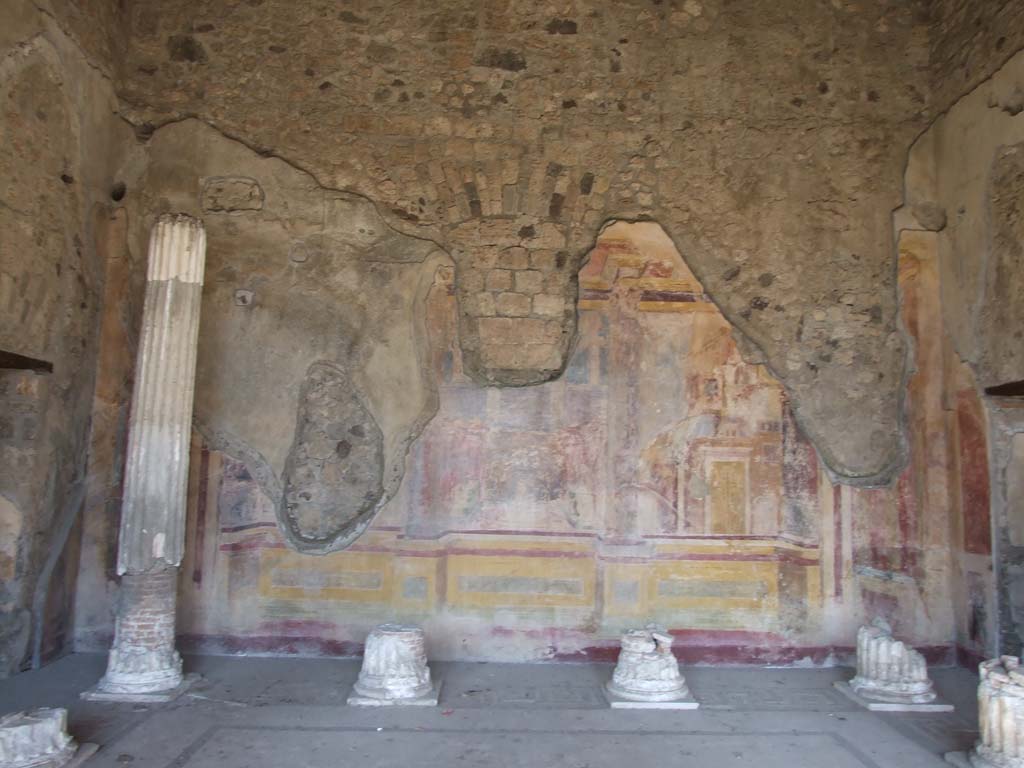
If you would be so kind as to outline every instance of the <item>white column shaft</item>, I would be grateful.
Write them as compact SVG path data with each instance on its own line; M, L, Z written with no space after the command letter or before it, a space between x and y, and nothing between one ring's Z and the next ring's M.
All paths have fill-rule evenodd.
M180 565L183 551L189 449L203 269L205 261L205 232L201 222L183 215L164 215L152 229L142 332L132 400L118 556L118 573L143 572L155 568Z
M205 260L205 232L201 222L186 215L164 215L159 218L151 232L143 323L133 392L121 519L117 569L122 578L113 646L109 655L107 672L97 688L104 696L129 697L174 691L182 684L181 661L174 644L177 573L183 554L189 452L202 281Z

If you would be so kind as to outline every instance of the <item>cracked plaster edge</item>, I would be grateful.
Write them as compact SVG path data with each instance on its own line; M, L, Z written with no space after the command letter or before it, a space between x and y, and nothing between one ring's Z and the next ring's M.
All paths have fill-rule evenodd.
M907 417L906 386L912 373L907 364L909 352L906 345L897 402L900 421L897 442L892 456L874 473L853 474L836 469L837 461L817 429L810 428L790 390L787 380L772 366L759 343L740 327L707 287L705 271L686 259L678 237L656 212L628 211L608 214L582 247L569 251L577 268L572 279L576 315L571 336L560 369L549 371L542 380L508 384L484 381L471 376L478 386L507 388L533 386L561 378L578 341L578 273L586 264L602 233L614 223L653 223L659 226L670 240L683 261L704 287L705 293L729 324L742 357L746 362L761 365L783 386L790 400L794 419L814 447L831 482L856 487L873 488L890 486L908 464L909 444L906 434ZM420 264L430 259L435 252L443 253L458 274L458 265L448 249L436 240L422 234L412 235L396 224L395 217L367 195L350 189L325 185L317 175L289 158L225 131L215 123L194 114L183 114L164 121L137 139L145 147L164 127L192 121L207 127L226 140L236 143L264 159L273 159L304 175L323 193L349 197L367 203L394 233L430 244L431 252ZM898 281L893 281L897 291L894 329L906 344L906 331L900 319ZM891 246L893 273L898 271L898 247L895 238ZM432 418L432 413L406 443L406 456L413 441ZM463 314L460 310L458 321L460 345L464 327ZM139 125L121 113L120 118L137 131ZM317 548L318 553L334 551L339 547ZM377 515L378 507L370 519Z

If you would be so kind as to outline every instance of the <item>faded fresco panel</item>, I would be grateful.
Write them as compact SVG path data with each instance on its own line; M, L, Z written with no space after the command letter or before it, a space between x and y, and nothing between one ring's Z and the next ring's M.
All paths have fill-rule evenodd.
M956 410L959 435L959 448L962 483L962 503L964 530L964 550L973 554L991 554L991 536L988 452L984 411L975 390L965 389L957 393Z
M606 229L579 275L579 335L564 375L556 381L525 388L482 388L465 376L458 343L459 323L450 267L440 267L424 303L430 362L438 386L439 410L409 450L403 486L365 534L346 550L317 557L292 552L276 528L272 506L239 461L210 451L208 509L189 514L216 518L216 546L203 549L202 578L184 589L186 633L198 646L334 653L356 648L371 625L389 619L423 623L436 658L605 658L623 628L657 620L676 633L681 655L694 660L822 660L831 644L846 643L862 615L908 605L911 617L928 612L915 602L920 542L918 487L904 480L888 489L860 490L831 486L815 450L795 420L784 389L765 367L744 361L729 325L662 230L654 224L617 224ZM842 608L842 620L829 619L830 611ZM913 636L914 619L902 626Z
M748 525L747 520L747 461L712 461L710 467L711 524L709 533L718 534L742 534L747 532Z

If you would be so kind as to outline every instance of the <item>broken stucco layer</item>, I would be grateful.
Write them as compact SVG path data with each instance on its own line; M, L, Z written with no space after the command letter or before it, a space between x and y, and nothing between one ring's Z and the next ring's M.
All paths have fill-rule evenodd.
M336 539L363 527L376 510L383 495L383 436L376 421L364 404L360 393L353 388L341 367L320 361L310 366L302 385L296 422L296 435L286 463L280 521L305 548L331 546Z
M349 190L372 201L394 229L436 243L455 263L461 344L468 374L478 383L516 385L544 382L560 375L576 335L576 272L603 224L611 219L653 218L660 222L740 335L748 359L767 363L791 394L796 415L836 476L861 485L888 481L902 464L901 405L904 345L896 319L894 251L889 218L897 204L905 149L925 123L928 107L923 87L928 59L927 17L916 4L732 3L581 2L557 12L536 3L336 4L271 1L239 4L169 2L133 6L121 94L141 135L190 114L257 150L309 171L323 188Z
M311 176L276 158L262 156L195 119L160 128L128 166L144 170L125 179L140 192L132 199L133 251L144 247L149 212L181 211L204 219L208 248L199 340L194 419L211 443L244 460L278 509L282 528L291 544L304 553L324 553L350 544L365 528L374 514L394 493L402 477L407 447L436 411L436 388L426 371L426 341L422 303L438 269L451 269L451 260L431 242L396 233L369 202L353 194L322 189Z

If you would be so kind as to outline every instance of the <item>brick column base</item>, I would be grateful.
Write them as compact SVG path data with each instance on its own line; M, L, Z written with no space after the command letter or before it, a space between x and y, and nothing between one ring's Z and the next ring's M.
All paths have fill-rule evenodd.
M109 694L133 694L162 692L177 688L182 684L181 659L175 648L175 612L178 568L165 568L144 573L127 573L122 577L113 645L110 652L106 674L98 686L98 691Z

